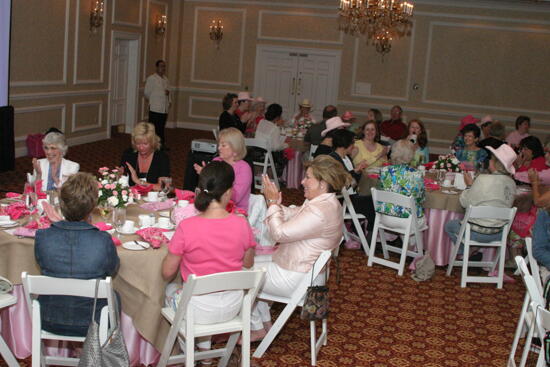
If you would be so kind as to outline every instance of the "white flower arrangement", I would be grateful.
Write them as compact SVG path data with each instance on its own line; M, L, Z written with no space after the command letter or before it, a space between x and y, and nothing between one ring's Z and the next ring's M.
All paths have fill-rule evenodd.
M440 155L434 166L435 169L444 170L448 172L461 172L460 162L454 155L450 154L448 155Z
M107 167L102 167L98 170L100 175L98 179L98 205L107 205L114 208L119 207L124 207L128 204L133 203L134 196L129 187L128 182L128 176L120 176L120 172L116 169L111 170Z

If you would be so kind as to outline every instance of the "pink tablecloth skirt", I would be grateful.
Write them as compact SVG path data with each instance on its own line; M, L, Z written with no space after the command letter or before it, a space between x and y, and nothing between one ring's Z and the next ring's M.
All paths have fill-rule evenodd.
M21 359L27 358L31 355L32 347L32 330L31 321L24 296L23 288L20 284L14 287L14 293L18 299L18 303L10 307L2 309L0 313L1 331L2 336L12 351L16 358ZM141 336L135 328L130 317L122 312L121 322L121 326L132 366L156 364L160 356L157 350ZM47 355L57 355L68 356L71 352L63 343L51 341L45 345Z
M303 175L303 162L302 164L303 157L303 153L299 151L296 151L295 157L288 161L287 165L283 173L283 179L285 179L287 184L287 188L300 188Z
M426 221L428 228L424 234L424 249L430 251L430 254L437 266L443 266L448 265L452 244L450 239L444 230L445 223L454 219L462 219L464 215L463 214L445 210L433 209L426 209L425 212Z

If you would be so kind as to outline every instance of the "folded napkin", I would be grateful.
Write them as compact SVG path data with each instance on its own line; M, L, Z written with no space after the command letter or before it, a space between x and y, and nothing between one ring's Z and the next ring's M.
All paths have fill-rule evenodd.
M40 199L45 199L47 198L47 194L46 193L42 191L42 188L43 180L37 180L35 183L34 187L34 191L37 195L37 198Z
M185 190L175 189L175 194L178 201L181 200L186 200L190 202L188 203L194 203L194 201L195 193L191 191L187 190Z
M136 185L132 187L131 188L132 193L137 194L143 195L147 195L153 188L153 184L148 184L150 185Z
M136 234L143 238L146 242L150 243L153 248L156 249L160 248L164 244L168 244L169 240L164 236L163 232L168 231L160 228L153 227L149 227L137 231Z
M425 166L427 170L430 170L432 168L435 163L433 160L432 162L430 162L423 164L424 168Z
M30 237L34 238L36 233L37 229L31 229L23 227L19 227L14 230L13 235L17 236Z
M434 181L434 180L427 178L424 179L425 188L431 191L433 191L440 190L441 186Z
M37 220L30 221L27 225L23 226L28 229L42 229L49 228L51 225L51 221L46 217L41 217Z
M170 208L175 205L174 204L174 199L170 199L163 202L157 202L145 203L139 206L141 207L141 208L152 211L165 210Z
M377 174L371 173L373 174L368 174L368 177L374 179L379 179L380 175L378 174Z
M104 222L98 222L93 225L96 227L100 230L103 231L107 231L112 229L113 228L112 225L109 224ZM113 242L115 246L119 246L123 244L122 243L120 239L114 236L111 236Z
M19 219L19 218L30 214L30 212L26 207L25 203L20 202L17 202L9 204L6 210L7 214L11 217L11 219L15 220Z
M199 211L195 208L194 204L190 204L185 207L175 207L172 213L172 221L178 226L180 222L184 219L188 218L193 217L199 214Z
M13 192L7 192L5 195L6 198L22 198L22 194L17 193Z

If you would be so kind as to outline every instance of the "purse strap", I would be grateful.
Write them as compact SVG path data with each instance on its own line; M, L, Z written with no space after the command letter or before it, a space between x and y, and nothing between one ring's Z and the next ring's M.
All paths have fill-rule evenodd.
M95 290L94 300L93 307L92 317L91 321L94 322L95 318L95 312L97 303L98 291L100 280L101 279L96 279Z

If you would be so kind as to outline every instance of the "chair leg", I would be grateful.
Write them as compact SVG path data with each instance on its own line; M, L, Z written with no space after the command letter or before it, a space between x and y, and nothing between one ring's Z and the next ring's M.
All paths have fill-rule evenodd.
M372 268L373 263L373 259L375 255L376 246L377 244L376 239L379 231L378 224L378 223L375 219L375 222L372 233L371 244L369 251L367 265Z
M498 279L497 288L502 290L503 284L504 275L505 255L506 247L506 243L503 243L500 248L500 249L499 253L500 257L498 260L499 267L498 268L498 275L497 273ZM537 276L539 275L534 275Z
M515 367L515 363L514 358L524 325L525 321L525 316L527 312L529 305L529 297L528 292L526 292L520 315L517 326L508 360L508 366L513 366Z
M469 242L467 239L464 244L464 249L463 262L461 278L461 287L464 288L467 286L467 280L466 280L468 272L469 252Z
M8 367L17 367L21 366L19 364L13 355L13 354L4 340L0 334L0 354L4 359Z
M267 349L278 334L288 319L295 309L296 305L291 304L287 304L275 322L258 347L254 352L253 357L257 358L261 358Z
M389 254L388 252L386 238L385 239L386 233L384 229L379 229L381 242L382 246L383 255L386 260L389 259Z
M317 349L316 346L317 345L316 338L316 328L315 321L313 320L311 321L310 322L310 338L311 358L311 364L312 366L316 366Z
M402 276L404 272L405 264L407 256L408 247L410 238L410 233L407 231L404 236L402 243L402 247L399 265L398 274L400 276Z
M240 332L236 332L231 334L227 342L225 347L226 351L224 355L218 363L218 367L226 367L227 364L236 345L238 338L241 334ZM242 345L242 355L241 360L245 359L245 355L250 359L250 350L249 352L250 344L250 332L247 333L243 332ZM248 345L248 351L246 354L245 350Z
M449 260L449 262L446 275L449 276L451 275L454 264L456 260L457 255L460 245L452 244L451 252Z
M185 345L185 358L186 362L185 366L194 366L195 358L194 351L195 353L195 342L194 337L188 335L186 336Z

